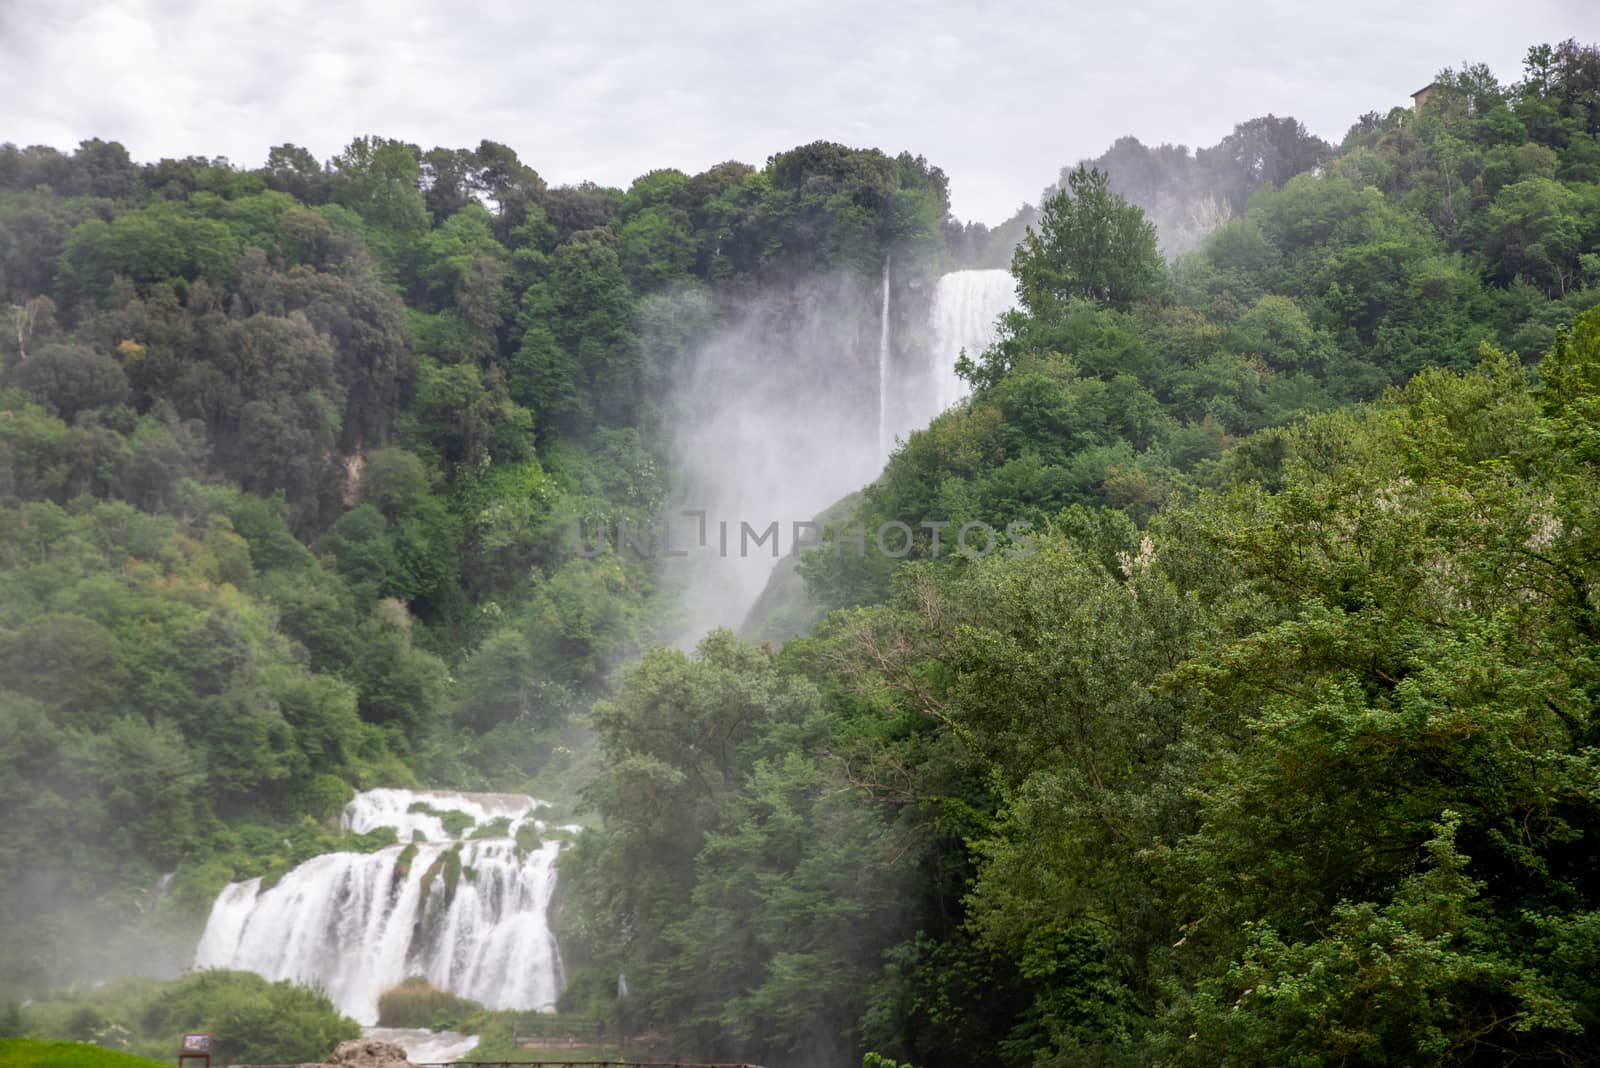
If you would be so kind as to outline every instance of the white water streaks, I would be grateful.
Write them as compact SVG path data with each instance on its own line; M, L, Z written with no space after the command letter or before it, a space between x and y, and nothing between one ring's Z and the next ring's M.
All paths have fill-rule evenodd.
M439 841L452 839L444 824L442 813L459 813L472 817L474 826L487 827L496 819L509 820L505 835L512 838L521 824L546 803L518 794L462 793L446 791L418 791L399 789L375 789L360 793L347 804L341 816L341 828L353 833L364 834L381 827L394 827L402 844L412 841L416 832L420 832L424 840Z
M998 339L998 318L1016 306L1014 279L1007 270L964 270L943 275L936 284L928 310L927 330L920 332L921 341L898 355L898 363L891 362L886 313L879 390L883 403L879 450L884 461L897 445L968 395L969 385L956 374L956 362L963 352L974 361Z
M931 315L934 340L927 365L933 384L933 409L922 421L922 425L964 398L969 390L968 384L957 376L955 369L957 359L963 351L974 361L998 338L997 321L1001 315L1016 308L1015 280L1007 269L957 271L942 276L938 281Z
M894 429L891 424L892 396L891 365L892 361L890 316L891 280L891 258L886 254L883 266L881 287L880 330L878 362L878 443L881 463L886 461L894 445Z
M402 843L371 853L334 853L312 858L263 891L261 878L228 885L218 897L195 955L195 967L235 968L321 986L340 1010L366 1025L377 1024L379 995L411 976L423 976L433 985L498 1009L551 1010L563 982L560 955L548 918L560 841L546 841L524 852L511 835L530 819L538 831L545 826L531 815L541 803L520 795L383 790L360 793L345 809L343 824L358 833L389 825L401 832ZM449 836L440 813L459 812L471 820L456 839ZM477 828L490 828L494 837L471 838Z
M738 626L765 586L778 557L795 550L795 529L878 476L893 447L967 394L967 386L954 372L961 351L975 359L997 338L997 318L1015 306L1014 281L1006 270L957 271L940 278L928 308L927 331L896 332L892 261L885 257L877 287L856 276L836 275L761 292L728 317L719 332L689 356L672 405L674 465L680 476L668 514L674 555L663 552L663 574L682 594L683 618L669 635L670 643L689 649L712 626ZM776 537L760 542L770 524L777 524Z
M436 1032L424 1029L368 1027L363 1029L364 1037L398 1044L405 1050L408 1060L415 1064L447 1064L463 1058L479 1044L478 1036L449 1031Z

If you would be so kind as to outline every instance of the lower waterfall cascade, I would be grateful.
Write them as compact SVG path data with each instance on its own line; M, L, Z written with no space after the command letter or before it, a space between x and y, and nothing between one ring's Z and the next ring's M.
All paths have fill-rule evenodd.
M399 842L372 853L335 852L311 858L265 889L261 877L230 884L219 894L195 953L195 968L232 968L321 986L340 1011L369 1026L378 1023L378 996L413 976L494 1009L551 1010L563 984L561 957L547 916L556 885L556 858L563 842L549 839L525 849L530 827L537 837L550 828L534 814L546 804L523 795L377 789L358 794L344 809L340 825L355 834L393 826Z

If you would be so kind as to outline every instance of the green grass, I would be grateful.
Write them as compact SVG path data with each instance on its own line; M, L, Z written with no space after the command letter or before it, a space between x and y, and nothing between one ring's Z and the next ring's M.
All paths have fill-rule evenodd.
M0 1039L0 1064L10 1068L171 1068L166 1062L152 1060L87 1044L52 1040Z

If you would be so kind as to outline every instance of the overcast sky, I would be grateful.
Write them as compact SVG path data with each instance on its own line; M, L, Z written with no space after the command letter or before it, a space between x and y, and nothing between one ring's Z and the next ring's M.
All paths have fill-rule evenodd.
M1210 145L1239 121L1269 112L1292 115L1335 142L1361 112L1402 104L1442 66L1486 61L1505 82L1516 78L1527 45L1573 37L1600 40L1600 0L1247 2L958 3L872 0L643 2L583 0L451 4L421 0L204 0L0 0L0 140L70 148L89 136L122 141L138 160L201 154L259 166L269 146L291 140L327 159L357 134L376 133L429 146L473 147L483 138L505 142L551 183L593 180L618 186L655 167L675 166L691 173L728 158L760 165L773 152L817 139L923 154L949 174L955 214L993 224L1038 195L1062 165L1097 154L1122 133L1147 141Z

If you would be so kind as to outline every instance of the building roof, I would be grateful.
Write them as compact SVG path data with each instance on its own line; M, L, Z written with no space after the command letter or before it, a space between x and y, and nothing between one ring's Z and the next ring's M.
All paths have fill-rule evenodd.
M1414 98L1428 92L1430 90L1435 88L1440 84L1436 81L1429 83L1420 89L1410 94Z

